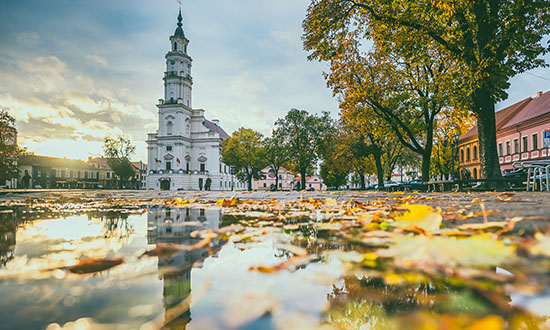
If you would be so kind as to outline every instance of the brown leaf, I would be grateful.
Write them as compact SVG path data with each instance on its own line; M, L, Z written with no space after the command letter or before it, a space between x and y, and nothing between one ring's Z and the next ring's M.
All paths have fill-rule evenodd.
M124 259L120 258L114 259L94 259L82 260L77 264L72 266L66 267L70 272L78 274L86 274L98 272L109 269L122 263Z
M262 265L249 267L249 271L255 270L259 272L266 273L273 273L281 271L281 270L294 269L308 263L312 260L312 256L296 256L288 259L278 264L271 266L264 266Z

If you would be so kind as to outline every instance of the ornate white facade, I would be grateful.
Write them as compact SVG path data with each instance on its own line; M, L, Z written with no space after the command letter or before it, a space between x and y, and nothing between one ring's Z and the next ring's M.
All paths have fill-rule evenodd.
M166 71L164 75L164 98L159 100L158 108L159 120L159 128L156 133L148 134L148 171L146 179L146 188L157 190L204 190L207 186L207 181L211 181L210 190L242 190L246 186L230 174L230 168L221 162L221 141L229 136L219 125L219 121L215 120L210 121L205 118L203 109L192 109L192 86L193 82L191 74L192 60L187 51L189 40L185 37L182 26L181 9L178 18L178 26L173 36L170 37L170 50L166 55Z

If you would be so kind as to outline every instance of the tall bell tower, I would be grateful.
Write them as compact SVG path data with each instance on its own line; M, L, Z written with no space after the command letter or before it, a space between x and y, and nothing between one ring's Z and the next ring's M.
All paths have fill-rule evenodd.
M168 104L180 103L189 108L192 108L192 80L191 73L192 59L187 53L187 49L189 41L185 36L183 29L181 9L179 10L177 27L173 36L170 37L171 46L170 50L166 55L166 69L164 77L164 85L165 89L164 102Z

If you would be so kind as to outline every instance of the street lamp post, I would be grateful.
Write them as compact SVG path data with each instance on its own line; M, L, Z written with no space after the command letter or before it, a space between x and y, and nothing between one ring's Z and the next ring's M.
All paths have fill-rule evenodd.
M454 150L457 144L459 136L458 134L454 134L452 137L451 148L451 176L454 180L455 175L455 171L454 162L455 159Z
M234 188L234 175L235 171L234 167L231 166L230 168L231 180L231 189L233 192Z

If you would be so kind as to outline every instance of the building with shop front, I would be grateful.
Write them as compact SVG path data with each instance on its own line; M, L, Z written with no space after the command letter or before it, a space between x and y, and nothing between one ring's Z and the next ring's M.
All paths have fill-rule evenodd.
M99 183L98 178L99 171L90 164L86 162L79 160L32 155L20 156L18 163L20 172L20 177L18 181L18 188L71 189L88 189L97 188Z
M514 162L530 160L539 160L547 158L547 151L544 147L543 142L544 131L550 131L550 92L538 92L536 96L527 98L495 113L497 133L497 149L501 170L511 169ZM459 168L462 178L469 175L472 179L480 179L479 145L477 127L476 126L459 138L458 152Z
M218 120L206 120L204 109L192 109L192 90L193 80L191 74L192 60L188 53L189 40L185 36L182 26L182 18L180 9L177 26L174 33L170 38L170 49L166 55L166 70L164 74L164 97L160 99L158 105L159 127L157 131L148 135L147 143L148 147L148 168L146 180L146 189L163 190L202 190L208 188L212 190L245 189L246 185L236 179L221 161L221 141L229 136L221 127Z

